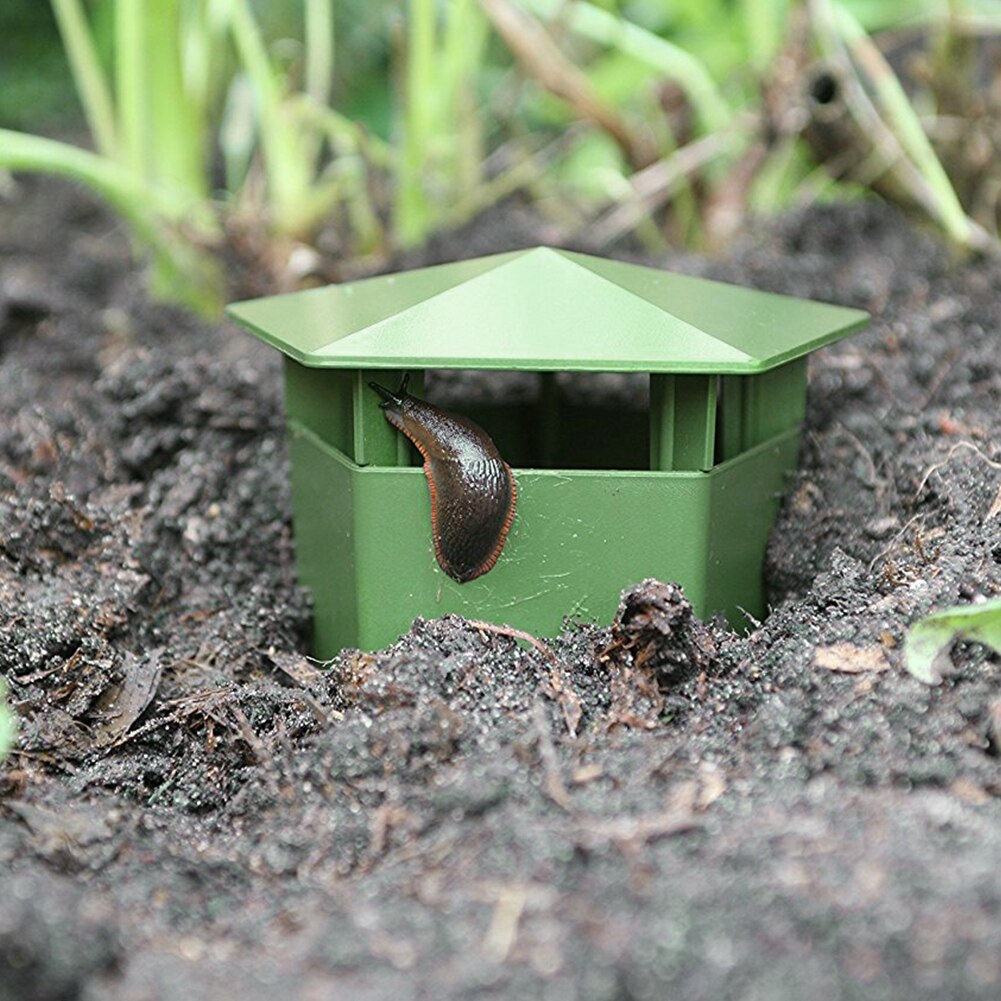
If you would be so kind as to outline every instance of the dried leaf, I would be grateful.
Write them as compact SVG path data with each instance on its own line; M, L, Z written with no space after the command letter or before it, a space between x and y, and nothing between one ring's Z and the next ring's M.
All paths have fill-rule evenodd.
M950 791L961 800L969 805L978 806L988 803L991 799L990 794L981 786L971 779L965 776L960 776L951 783Z
M988 709L988 737L995 754L1001 752L1001 701L994 701Z
M150 704L155 696L162 674L161 660L158 651L152 651L143 662L131 654L126 654L123 680L105 691L97 701L96 708L104 717L94 729L97 746L108 746L122 739L132 725L142 714Z
M890 665L882 649L878 647L863 647L850 643L840 643L817 648L814 655L813 666L841 673L855 674L886 671Z
M727 785L724 773L714 765L704 764L699 771L699 784L698 791L694 805L695 809L700 812L706 810L726 791Z
M272 650L268 652L268 658L276 669L297 685L308 690L324 687L330 681L330 673L319 669L312 664L301 654L290 652Z
M990 508L985 516L984 521L986 522L997 516L1001 515L1001 487L1000 485L994 500Z
M590 763L578 767L573 771L571 779L574 784L582 785L601 777L604 773L604 768L601 764L595 763Z

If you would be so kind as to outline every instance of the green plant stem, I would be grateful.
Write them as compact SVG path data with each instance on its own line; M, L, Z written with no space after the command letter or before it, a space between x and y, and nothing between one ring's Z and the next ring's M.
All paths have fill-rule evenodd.
M304 147L283 111L279 86L256 21L246 0L228 0L229 23L240 60L253 85L258 108L260 141L263 150L272 205L272 225L289 235L301 237L313 222L305 205L311 179Z
M117 134L113 104L107 80L101 66L81 3L77 0L51 0L53 9L86 118L98 150L106 156L114 156L117 149Z
M477 109L476 94L476 72L488 34L488 24L473 0L456 0L449 6L443 48L443 92L447 105L443 110L445 127L451 121L455 140L450 145L452 152L448 185L453 192L470 191L478 184L483 154L482 119Z
M182 8L179 25L182 41L184 84L192 102L193 107L197 108L200 119L204 121L209 107L215 60L212 55L219 43L215 26L218 18L213 16L207 5L188 1Z
M437 92L434 75L435 25L435 9L433 0L409 0L408 11L402 147L399 152L394 227L400 246L412 246L420 242L428 231L432 214L425 187L425 167L428 159Z
M334 12L331 0L305 0L305 96L318 107L327 107L330 103L334 64ZM322 136L308 133L304 138L305 156L314 169L320 165L323 148Z
M145 17L146 5L142 3L119 3L114 7L115 23L115 77L118 109L119 143L118 160L142 177L148 176L146 130L149 123L144 113L148 102L148 79L145 70Z
M305 0L306 91L309 97L319 106L329 106L334 68L334 10L331 0Z
M147 37L156 41L148 47L148 67L151 80L147 108L151 123L149 147L151 151L151 163L147 175L156 183L171 184L201 200L208 196L208 180L206 138L206 126L188 92L184 81L181 21L181 0L160 0L151 5L147 23Z

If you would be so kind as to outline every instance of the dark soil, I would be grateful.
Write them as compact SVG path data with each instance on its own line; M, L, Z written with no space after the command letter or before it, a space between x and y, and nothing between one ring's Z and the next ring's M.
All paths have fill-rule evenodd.
M147 301L118 222L64 186L31 184L0 212L0 665L21 718L20 744L0 771L0 999L19 999L527 998L596 1000L1001 997L1001 664L980 646L956 649L954 674L930 689L905 674L899 650L907 625L929 609L1001 593L1001 517L987 517L1001 486L1001 276L995 264L960 264L896 213L876 204L818 208L754 230L724 260L668 259L665 265L764 288L862 306L875 315L871 330L814 358L807 435L767 560L774 612L748 637L696 622L676 589L647 585L625 600L616 623L571 628L541 647L450 619L423 623L377 656L346 652L326 670L305 659L310 605L294 583L278 357L246 336ZM512 209L429 247L427 261L539 242L541 226Z

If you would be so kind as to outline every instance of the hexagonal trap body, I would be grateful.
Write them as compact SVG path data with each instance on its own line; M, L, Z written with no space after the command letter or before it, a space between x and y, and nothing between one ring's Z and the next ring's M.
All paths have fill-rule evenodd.
M648 576L680 581L701 616L722 610L732 622L763 613L762 562L787 472L795 467L806 396L806 354L865 325L866 313L560 250L536 248L234 304L229 315L286 354L286 414L291 444L293 515L300 578L312 591L315 607L314 651L323 658L346 646L379 649L407 630L415 617L450 613L502 622L543 635L556 634L566 616L609 621L621 589ZM403 372L411 373L411 394L444 397L462 390L448 370L486 370L484 391L446 406L483 426L514 471L519 493L515 519L498 565L480 578L460 585L441 572L432 550L428 488L417 452L384 418L368 380L395 386Z

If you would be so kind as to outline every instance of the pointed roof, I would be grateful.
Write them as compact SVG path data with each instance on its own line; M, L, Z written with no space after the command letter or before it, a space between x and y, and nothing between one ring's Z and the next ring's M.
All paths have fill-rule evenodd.
M541 247L236 303L227 308L231 317L297 361L312 367L525 369L529 370L757 373L807 353L864 326L869 316L863 311L789 297L573 252Z

